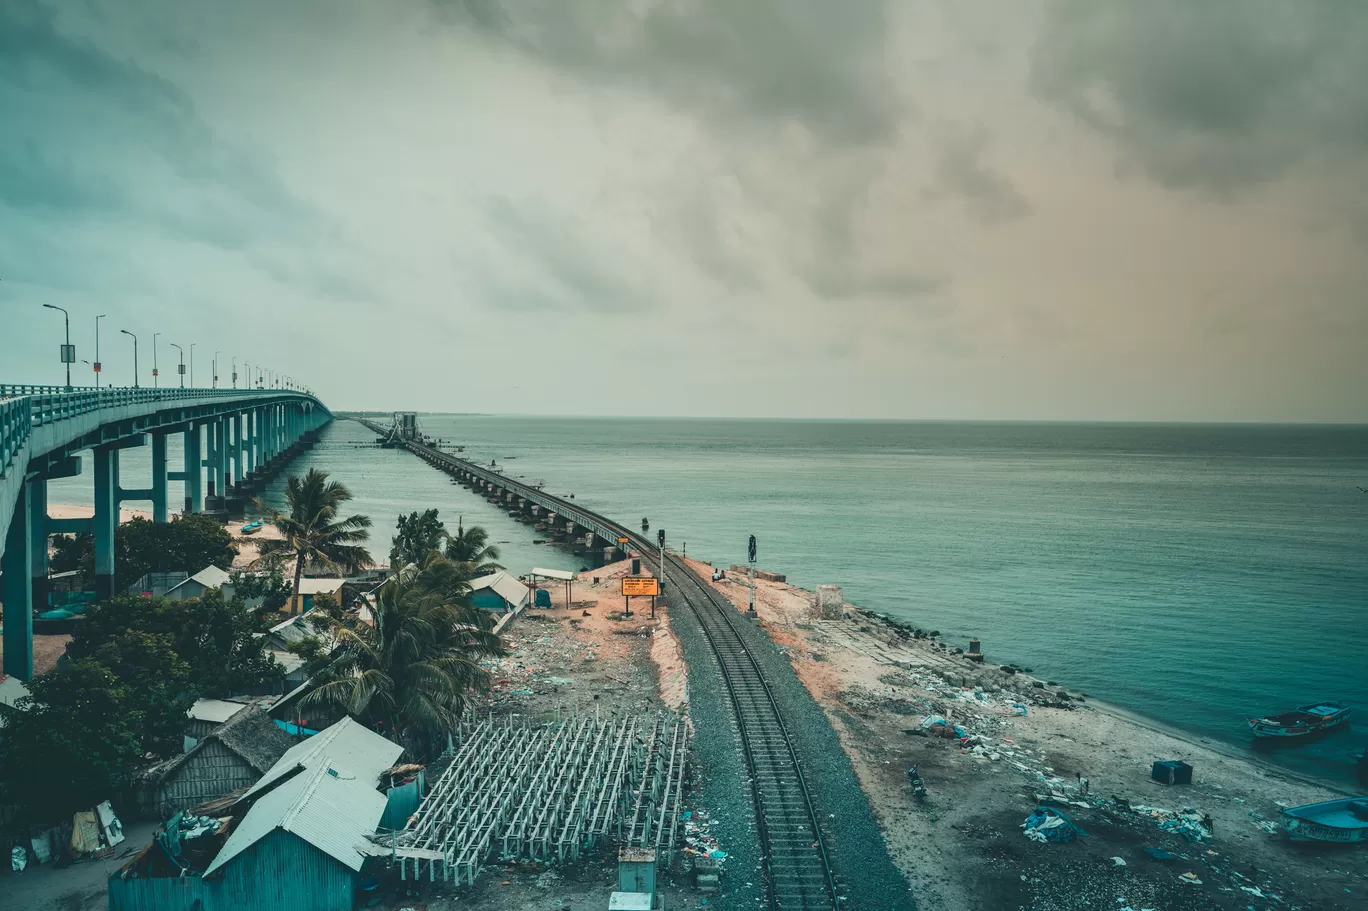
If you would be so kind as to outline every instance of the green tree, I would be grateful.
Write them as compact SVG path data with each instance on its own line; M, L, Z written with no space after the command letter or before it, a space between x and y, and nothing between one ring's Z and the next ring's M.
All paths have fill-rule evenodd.
M126 685L110 670L91 658L66 663L52 672L36 676L29 684L31 698L21 701L17 711L7 717L0 745L0 804L21 807L19 822L24 825L51 824L105 800L128 783L144 752L139 734L143 724L142 714Z
M325 707L341 710L406 745L415 755L426 756L438 749L464 709L469 691L488 684L488 674L480 665L481 659L503 653L498 637L490 632L491 620L486 613L468 605L461 596L466 587L459 567L434 552L421 567L408 567L389 579L377 592L373 626L351 615L333 624L341 652L322 674L323 683L302 699L302 708Z
M123 588L131 585L148 572L184 571L192 574L210 565L225 569L229 568L237 554L236 545L226 528L216 520L204 515L184 515L165 523L155 523L138 517L117 526L115 539L115 573L117 584Z
M191 666L176 652L170 633L154 633L131 629L127 629L96 647L92 659L113 673L125 689L130 704L136 704L137 734L142 751L164 757L176 755L181 751L188 721L187 712L197 697L191 682Z
M267 652L259 635L261 625L239 596L227 602L219 589L212 589L201 598L182 601L124 596L90 607L66 651L72 659L92 658L111 660L101 647L131 632L167 637L171 649L189 668L187 683L192 695L218 697L249 692L280 677L280 669ZM129 673L115 663L110 666L124 680L130 679Z
M496 562L501 556L497 546L488 544L488 532L477 524L465 529L462 521L458 517L458 529L454 535L448 535L445 551L446 558L462 567L468 577L472 578L490 571L503 568Z
M84 590L93 587L94 571L94 539L91 533L78 533L76 534L62 534L51 536L50 541L52 552L49 562L50 572L55 573L79 571L79 589Z
M338 520L338 508L353 497L342 483L328 480L328 473L311 468L303 478L290 477L286 491L289 515L275 513L272 522L282 539L261 541L260 552L265 556L290 556L294 561L291 612L297 612L300 603L299 594L301 578L306 564L325 569L354 573L372 562L369 553L362 545L369 537L370 518L362 514ZM256 505L264 511L271 512L259 499Z
M397 522L397 533L392 539L392 547L390 553L390 567L395 571L411 564L421 564L431 551L439 549L446 531L438 516L438 510L434 508L421 512L415 511L408 516L400 515Z
M260 605L253 609L259 616L277 613L288 603L292 594L292 588L283 578L278 569L273 569L268 572L257 572L253 573L239 572L234 573L229 577L233 587L234 597L239 597L246 601L261 599Z

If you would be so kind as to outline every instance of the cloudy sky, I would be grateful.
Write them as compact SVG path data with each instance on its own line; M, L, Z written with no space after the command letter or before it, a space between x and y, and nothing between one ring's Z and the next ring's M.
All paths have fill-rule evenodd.
M145 383L155 330L164 380L177 343L195 343L197 379L204 383L212 356L267 365L311 384L334 407L540 413L1062 419L1368 420L1368 3L1240 0L901 2L894 0L389 0L0 0L0 380L57 381L61 318L42 302L69 308L79 357L93 360L94 315L101 313L106 380L132 380L130 329L141 337Z

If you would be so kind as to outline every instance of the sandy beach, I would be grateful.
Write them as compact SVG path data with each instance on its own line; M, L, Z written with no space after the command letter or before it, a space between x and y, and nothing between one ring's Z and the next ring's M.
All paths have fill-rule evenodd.
M1331 911L1368 908L1368 851L1291 843L1279 832L1281 808L1345 796L1333 786L1304 779L1223 746L1205 743L1028 674L1006 672L990 661L975 666L932 639L917 639L887 620L847 605L842 620L817 620L814 594L783 583L756 581L757 614L766 633L786 650L803 683L834 724L878 816L894 859L912 882L921 907L957 911L1012 909L1313 909ZM1026 838L1021 824L1042 804L1057 806L1088 834L1067 843L1040 843ZM1165 786L1149 778L1154 760L1183 759L1195 769L1191 786ZM744 579L730 578L712 585L744 611L748 596ZM933 736L922 723L939 716L969 738ZM913 798L905 773L915 763L929 793L923 800ZM713 567L690 561L705 579ZM1204 816L1210 824L1209 838L1199 839Z
M251 537L243 535L240 530L245 521L230 521L225 527L234 540L239 552L232 565L236 568L248 568L258 559L259 554L255 541L267 539L277 539L281 536L274 527L267 525ZM49 504L48 513L51 518L88 518L94 515L94 506L81 506L66 504ZM126 522L135 517L150 521L153 513L148 509L125 507L120 507L120 522Z

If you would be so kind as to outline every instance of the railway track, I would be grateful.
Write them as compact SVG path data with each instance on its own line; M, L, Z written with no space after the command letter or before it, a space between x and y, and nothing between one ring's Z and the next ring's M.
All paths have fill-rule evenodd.
M770 911L839 911L842 904L821 829L792 739L760 666L737 625L744 622L733 605L706 583L680 558L666 552L667 573L661 573L698 622L716 658L733 710L749 775L766 881L766 893ZM654 544L642 535L575 504L501 475L498 483L520 495L555 506L564 515L585 514L628 540L648 565L659 566ZM407 447L435 466L490 474L483 466L412 441ZM368 421L361 421L375 431L381 428Z

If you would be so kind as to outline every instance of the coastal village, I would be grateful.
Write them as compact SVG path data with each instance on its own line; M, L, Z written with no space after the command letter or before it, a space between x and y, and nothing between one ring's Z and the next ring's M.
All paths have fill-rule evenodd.
M479 662L486 676L442 746L426 761L344 712L299 708L321 665L298 645L307 640L336 655L340 628L311 622L325 610L374 623L387 571L301 579L300 597L257 635L282 674L280 692L199 699L188 708L181 753L148 758L128 788L70 816L9 834L0 890L6 908L157 911L187 908L438 908L507 909L755 907L752 888L764 870L741 867L746 845L732 842L737 804L707 800L710 768L699 761L688 667L667 599L640 599L628 614L623 579L641 577L640 553L579 573L501 569L472 578L466 595L498 637L502 653ZM834 730L917 907L958 911L1022 909L1354 909L1368 898L1368 855L1352 847L1287 841L1281 811L1342 795L1258 760L1163 729L1019 667L994 664L980 642L953 643L846 604L837 585L806 592L767 570L755 573L753 618L748 569L687 560L689 569L775 644ZM230 600L278 531L234 529L235 564L138 580L148 598L189 602L216 590ZM35 671L52 670L71 634L37 636ZM23 711L27 688L13 677L0 681L0 712ZM851 908L901 905L851 896Z

